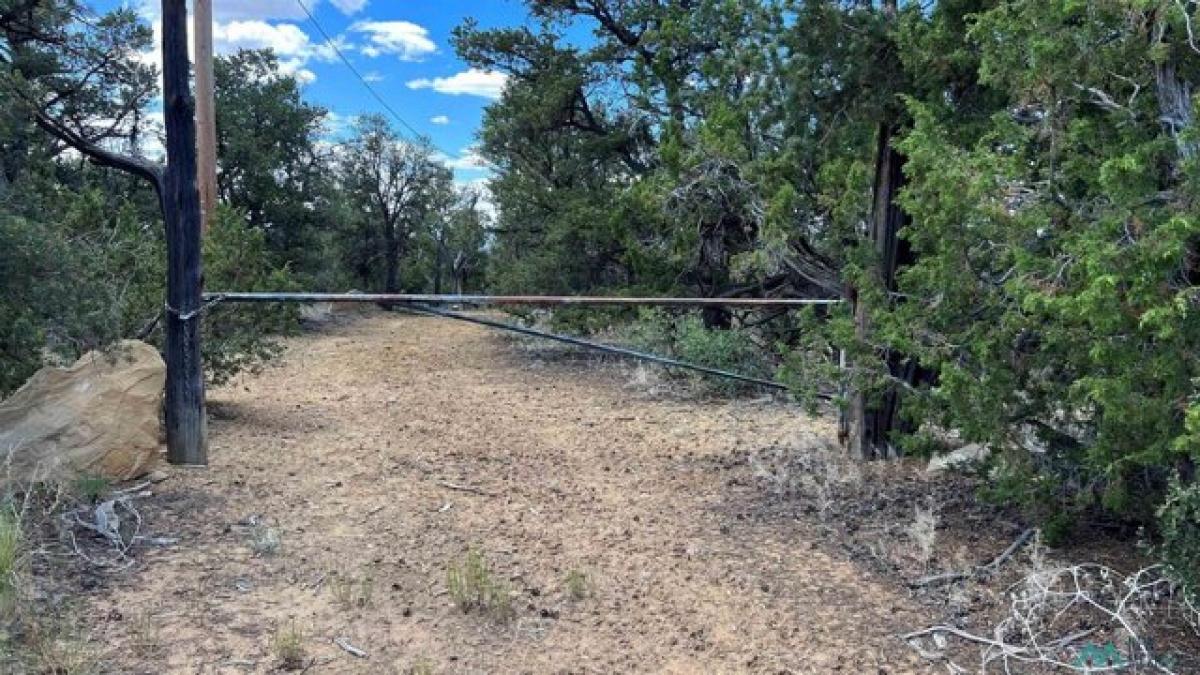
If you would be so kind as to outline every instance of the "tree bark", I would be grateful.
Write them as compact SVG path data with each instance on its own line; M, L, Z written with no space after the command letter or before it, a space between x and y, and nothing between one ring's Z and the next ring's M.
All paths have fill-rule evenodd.
M399 265L402 254L402 248L396 226L392 224L384 227L386 259L385 293L399 293Z
M167 254L166 356L167 364L166 399L166 425L169 459L173 464L202 465L207 464L207 438L200 325L202 282L201 259L201 211L197 180L196 135L187 48L187 10L185 0L162 0L164 107L168 163L163 182L162 201L166 232Z
M870 229L870 237L877 257L879 281L887 291L894 291L896 272L899 266L913 261L913 256L906 242L898 237L898 233L910 221L896 201L905 181L903 170L905 159L892 145L896 130L890 123L879 127ZM861 390L853 392L846 415L848 428L843 427L842 433L848 436L851 452L862 460L880 459L899 454L891 441L892 431L896 428L899 394L895 385L891 385L878 397L869 396ZM882 355L893 378L912 383L919 374L912 360L889 351ZM854 307L856 338L861 342L866 341L871 331L869 312L852 289L848 295Z
M435 259L434 282L434 294L441 294L443 273L445 262L446 247L444 230L438 237Z

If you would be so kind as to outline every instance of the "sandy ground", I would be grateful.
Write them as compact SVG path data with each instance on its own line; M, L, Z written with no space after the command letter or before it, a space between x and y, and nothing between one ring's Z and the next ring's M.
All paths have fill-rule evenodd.
M771 401L687 400L651 394L630 385L626 371L546 362L498 334L444 320L373 314L288 340L286 354L263 372L211 392L211 468L175 470L142 505L150 533L181 538L175 545L143 552L135 569L107 581L89 600L113 673L244 673L280 670L274 639L281 630L300 633L308 673L739 673L901 673L930 671L895 635L931 622L927 609L843 558L798 520L747 517L755 502L771 498L752 479L746 456L760 450L830 442L833 424ZM463 558L469 546L481 550L514 595L515 618L505 621L458 609L447 590L447 567ZM279 533L280 546L272 555L253 550L268 527ZM565 579L574 571L587 577L587 597L572 598ZM358 658L333 644L338 637L367 653Z

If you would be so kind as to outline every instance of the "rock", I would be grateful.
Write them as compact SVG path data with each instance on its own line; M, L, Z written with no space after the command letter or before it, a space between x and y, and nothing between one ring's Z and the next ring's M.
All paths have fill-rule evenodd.
M107 351L87 353L68 368L43 367L0 406L0 450L8 455L7 475L0 482L43 480L84 473L122 482L143 475L153 468L159 457L159 416L166 375L166 367L157 349L141 341L124 341Z
M331 303L314 303L301 306L299 312L300 318L303 322L317 325L326 323L333 319L333 309L334 305Z
M952 470L960 470L984 462L991 454L989 447L976 443L971 443L946 454L933 457L929 463L926 472L930 474L937 474Z

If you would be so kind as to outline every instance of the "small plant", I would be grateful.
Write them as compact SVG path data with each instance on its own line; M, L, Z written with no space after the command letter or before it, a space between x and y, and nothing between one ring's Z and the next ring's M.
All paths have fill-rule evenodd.
M10 613L18 599L21 584L21 566L23 558L24 540L21 522L16 513L6 506L0 509L0 618Z
M96 502L110 491L111 487L110 481L105 477L96 475L86 474L76 478L74 487L75 494L85 501L92 502Z
M133 638L131 650L136 656L147 659L156 659L162 656L163 646L160 623L151 614L142 614L133 620L130 631Z
M435 671L434 667L429 660L423 658L417 660L408 670L408 675L434 675Z
M272 653L279 662L282 669L287 670L299 670L305 666L306 654L304 647L304 637L294 621L285 626L281 626L276 632L271 643Z
M23 618L25 630L21 640L23 644L16 650L21 660L28 664L29 669L16 671L65 675L82 675L95 672L97 668L97 651L86 639L87 628L79 622L77 611L63 607L61 613L52 612L40 614L33 613Z
M933 558L937 537L938 516L934 504L924 507L916 506L914 512L914 520L907 528L906 533L914 548L917 559L921 566L927 568Z
M89 645L77 639L71 638L56 638L44 641L37 645L35 657L39 673L53 673L57 675L82 675L95 671L96 663L96 653Z
M282 544L280 532L275 528L261 524L252 527L250 531L250 539L249 543L250 547L255 554L259 556L272 556L278 553Z
M585 599L591 594L591 583L586 573L577 569L573 569L566 575L565 582L566 589L570 598L577 601Z
M374 584L373 579L369 576L358 578L338 576L331 583L331 590L336 600L346 609L359 609L368 607L372 604Z
M677 321L675 328L675 351L680 359L707 366L737 372L751 376L770 379L775 371L764 358L764 351L743 331L707 329L699 317L689 316ZM747 384L730 380L695 376L694 380L709 391L723 395L734 395L748 390Z
M60 675L81 675L94 672L97 658L93 649L86 643L76 638L67 636L48 639L37 644L35 655L38 672Z
M507 620L514 614L511 595L506 584L495 579L482 553L474 549L469 549L462 564L450 564L447 573L447 587L451 597L463 612L468 612L477 610L490 615L499 620Z
M1179 584L1187 601L1194 606L1200 606L1200 482L1185 486L1176 479L1170 486L1166 500L1159 508L1157 513L1161 538L1160 556L1166 565L1171 578Z

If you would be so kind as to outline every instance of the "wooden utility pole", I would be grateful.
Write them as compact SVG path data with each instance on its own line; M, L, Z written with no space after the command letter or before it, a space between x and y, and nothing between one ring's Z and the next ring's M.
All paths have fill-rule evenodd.
M205 232L212 224L217 204L215 108L212 27L212 0L194 0L194 39L198 180L202 213L202 228Z
M187 11L186 0L162 0L164 110L168 164L164 175L162 196L167 246L167 305L165 311L167 371L165 409L169 461L174 464L203 465L207 464L207 438L200 324L202 303L201 232L200 198L197 183L196 133L189 73Z

